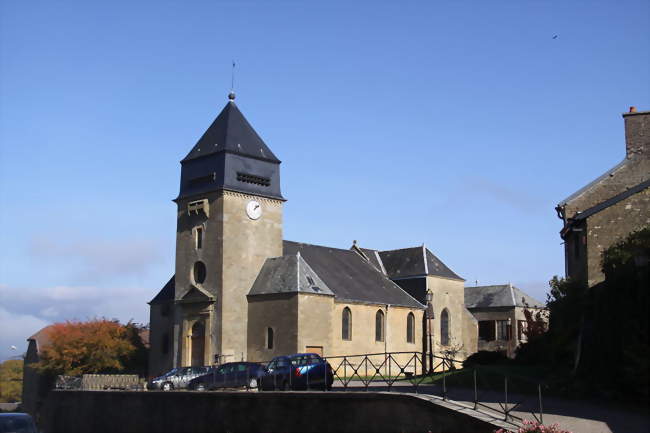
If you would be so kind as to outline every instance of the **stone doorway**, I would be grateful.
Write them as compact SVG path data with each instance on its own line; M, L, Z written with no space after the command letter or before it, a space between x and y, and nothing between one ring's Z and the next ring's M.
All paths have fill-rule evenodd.
M198 321L194 323L191 329L191 352L190 350L191 358L191 366L203 366L205 363L205 326L202 321Z

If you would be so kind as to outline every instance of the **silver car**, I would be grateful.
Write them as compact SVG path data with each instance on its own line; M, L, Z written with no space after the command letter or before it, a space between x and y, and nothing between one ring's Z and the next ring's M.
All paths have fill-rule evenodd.
M154 378L147 385L148 390L157 390L170 391L176 389L185 389L191 380L199 376L207 374L211 371L211 367L181 367L173 369L161 376Z

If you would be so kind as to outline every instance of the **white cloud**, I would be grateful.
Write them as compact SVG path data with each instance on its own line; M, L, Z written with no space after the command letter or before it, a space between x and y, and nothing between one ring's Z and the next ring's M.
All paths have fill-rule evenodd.
M25 353L27 348L27 338L49 324L50 322L29 314L17 314L0 307L0 362L11 357L19 356ZM17 350L12 350L10 346L16 346ZM3 292L7 287L2 287Z

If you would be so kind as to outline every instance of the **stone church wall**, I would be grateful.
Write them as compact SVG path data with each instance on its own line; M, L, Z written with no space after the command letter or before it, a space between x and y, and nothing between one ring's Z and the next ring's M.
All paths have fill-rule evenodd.
M151 331L148 373L150 377L156 377L170 370L173 366L173 315L172 302L166 303L155 303L150 305L150 327Z
M465 307L464 296L464 281L431 276L427 276L427 288L433 292L433 300L434 318L432 322L433 341L435 346L434 353L439 354L442 350L457 349L459 354L455 355L460 361L476 351L476 334L470 330L474 329L475 320ZM447 309L449 316L449 345L445 346L441 345L441 322L442 312Z
M248 307L246 297L266 259L282 255L282 201L274 200L226 191L224 195L223 214L223 274L221 299L224 307L221 312L222 329L221 334L221 353L238 355L242 353L245 360L247 347L246 337L247 333ZM251 220L246 214L245 209L248 202L253 199L262 205L262 216L257 220Z
M332 338L331 329L332 313L334 302L333 296L327 296L304 293L298 294L298 331L297 352L313 352L326 356L330 355L332 349L331 344Z
M269 361L276 356L292 354L298 352L298 296L294 293L278 294L255 296L248 296L248 323L247 336L248 354L247 361L262 362ZM273 349L267 348L267 330L270 326L273 331Z

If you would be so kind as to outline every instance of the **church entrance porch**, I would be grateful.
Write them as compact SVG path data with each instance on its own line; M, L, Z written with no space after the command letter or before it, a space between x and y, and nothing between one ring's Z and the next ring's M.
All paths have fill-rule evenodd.
M205 363L205 326L202 321L198 321L192 326L191 331L190 340L191 366L203 366Z

